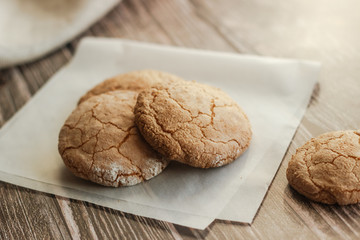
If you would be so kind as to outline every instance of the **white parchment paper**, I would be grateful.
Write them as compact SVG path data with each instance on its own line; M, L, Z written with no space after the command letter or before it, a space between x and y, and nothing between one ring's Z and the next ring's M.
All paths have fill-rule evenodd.
M204 228L216 218L238 221L251 222L263 198L305 110L318 76L319 67L317 63L239 55L160 46L113 39L89 38L82 41L74 58L69 64L52 77L44 87L0 130L0 179L9 182L38 190L91 202L127 212L196 228ZM149 68L170 72L190 80L195 80L222 88L238 102L248 115L252 125L253 137L250 148L243 155L231 164L220 168L206 170L193 168L173 162L162 174L147 182L131 187L114 189L97 185L77 178L67 171L57 151L58 132L67 117L76 105L77 99L91 87L104 79L117 74L129 71Z

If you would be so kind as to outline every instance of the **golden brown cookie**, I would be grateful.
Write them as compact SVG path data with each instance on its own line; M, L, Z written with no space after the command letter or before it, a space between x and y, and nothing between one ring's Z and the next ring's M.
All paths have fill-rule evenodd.
M358 203L360 199L360 131L355 131L350 130L346 131L342 131L326 133L310 140L297 150L288 164L287 177L290 185L301 194L312 200L328 204L333 204L337 203L342 205Z
M100 83L87 92L87 93L79 99L79 104L89 98L93 96L101 94L107 92L117 90L130 90L138 92L151 87L170 83L176 81L185 81L182 79L174 75L167 73L159 71L153 70L139 70L141 71L136 71L118 75L114 77L108 79Z
M240 107L227 94L220 90L209 86L193 82L182 82L168 85L168 88L158 89L154 88L140 92L135 108L135 122L143 136L152 147L165 156L171 159L196 167L204 168L217 167L230 163L245 151L249 145L252 133L251 132L250 124L247 117Z
M167 165L168 161L164 159L150 147L140 135L134 123L134 117L133 108L136 102L137 93L129 91L112 91L93 97L82 103L73 111L66 121L60 132L58 149L66 166L77 176L103 185L116 187L133 185L149 179L159 174Z

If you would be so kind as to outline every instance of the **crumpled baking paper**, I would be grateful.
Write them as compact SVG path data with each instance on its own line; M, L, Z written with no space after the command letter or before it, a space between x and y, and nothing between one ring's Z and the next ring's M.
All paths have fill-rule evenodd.
M75 199L83 200L127 212L195 228L204 229L216 218L251 223L276 172L286 150L304 113L317 79L320 67L318 63L302 61L270 58L162 46L116 39L94 38L85 38L80 44L72 61L52 77L36 94L0 131L0 180L18 185ZM224 167L204 170L190 167L174 162L158 176L147 182L131 187L116 188L104 187L75 177L65 167L57 150L58 133L63 123L74 108L80 96L100 81L117 74L140 69L154 69L169 72L190 80L194 80L221 88L237 101L247 114L252 125L253 137L249 149L234 162Z

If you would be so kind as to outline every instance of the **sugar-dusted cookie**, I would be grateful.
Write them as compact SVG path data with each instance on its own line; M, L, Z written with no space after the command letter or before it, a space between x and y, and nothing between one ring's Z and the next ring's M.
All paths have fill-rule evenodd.
M167 165L168 161L164 159L149 146L139 133L134 123L134 116L133 109L136 102L137 93L129 91L114 91L95 96L80 104L71 114L60 131L58 149L66 166L77 176L103 185L116 187L133 185L149 179L159 174Z
M235 101L230 98L226 93L216 88L193 82L182 82L170 84L165 88L153 88L140 93L134 110L135 114L135 122L143 136L152 147L165 156L171 159L196 167L204 168L217 167L230 163L245 151L249 145L252 133L248 119L245 114Z
M93 96L101 94L109 91L120 90L130 90L138 92L151 87L170 83L176 81L185 81L182 79L174 75L164 72L153 70L141 70L139 71L135 71L122 74L116 76L108 79L100 83L91 89L83 96L79 99L79 104L89 98Z
M360 199L360 131L350 131L342 131L326 133L310 140L297 150L288 164L287 177L290 185L301 194L312 200L328 204L338 204L342 205L358 203Z

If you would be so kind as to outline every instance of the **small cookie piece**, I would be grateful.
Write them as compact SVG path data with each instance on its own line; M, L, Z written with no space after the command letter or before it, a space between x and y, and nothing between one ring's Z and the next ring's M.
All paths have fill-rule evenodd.
M133 108L136 102L137 93L129 91L114 91L95 96L80 104L71 114L60 131L58 149L66 166L77 176L103 185L116 187L133 185L149 179L159 174L167 165L168 161L164 159L152 149L140 135L134 123L134 117Z
M204 168L217 167L230 163L245 151L249 145L252 133L248 119L245 114L235 101L230 98L226 93L216 88L194 82L182 82L168 85L166 88L157 89L153 88L140 93L134 110L135 114L135 122L147 142L156 150L168 158L196 167Z
M84 101L93 96L94 96L111 91L118 90L129 90L139 92L145 89L155 86L159 85L166 84L177 81L185 81L182 79L174 75L167 73L159 71L153 70L140 70L118 75L114 77L108 79L100 83L87 92L84 96L81 97L78 103L79 104Z
M349 130L347 131L341 131L326 133L310 140L297 150L288 164L287 173L287 178L291 186L301 194L314 201L329 204L334 204L336 203L341 205L352 204L360 202L360 131L355 131Z

